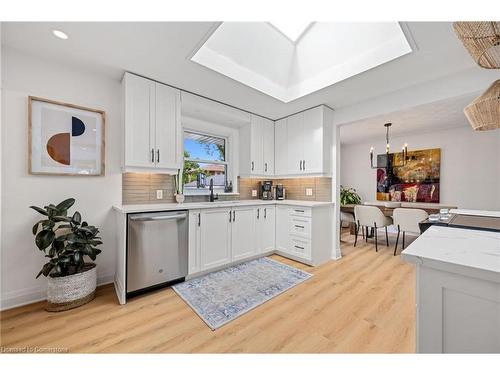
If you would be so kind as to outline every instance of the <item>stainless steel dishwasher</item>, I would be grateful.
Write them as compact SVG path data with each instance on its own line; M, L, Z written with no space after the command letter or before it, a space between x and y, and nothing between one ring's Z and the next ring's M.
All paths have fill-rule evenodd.
M131 296L154 288L168 285L178 281L183 281L188 272L188 216L187 211L171 211L165 212L128 214L127 232L127 295Z

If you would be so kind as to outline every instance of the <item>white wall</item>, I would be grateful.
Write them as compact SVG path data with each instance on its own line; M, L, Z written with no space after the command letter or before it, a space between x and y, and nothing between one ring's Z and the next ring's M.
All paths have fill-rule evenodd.
M112 205L121 203L120 149L121 145L120 116L121 90L119 82L91 73L72 69L4 48L2 66L3 72L2 119L2 190L1 205L2 209L1 266L1 308L6 308L45 297L46 281L43 277L34 279L44 261L42 254L35 246L31 228L40 216L27 207L31 205L43 206L49 203L56 203L68 197L74 197L77 202L74 206L88 222L100 228L103 239L102 254L97 258L98 270L98 282L110 282L114 274L115 246L115 222L113 218ZM28 142L27 99L29 95L66 102L106 111L106 175L102 177L33 176L27 173Z
M391 147L397 149L407 141L410 149L441 148L440 200L442 204L456 205L462 208L500 210L500 131L478 132L469 127L462 127L420 134L408 134L398 137L391 137ZM374 142L368 141L357 144L341 145L341 166L340 183L345 186L354 187L360 195L363 201L376 201L376 170L370 169L369 158L370 146L374 146L376 154L383 153L385 149L385 135L381 135Z

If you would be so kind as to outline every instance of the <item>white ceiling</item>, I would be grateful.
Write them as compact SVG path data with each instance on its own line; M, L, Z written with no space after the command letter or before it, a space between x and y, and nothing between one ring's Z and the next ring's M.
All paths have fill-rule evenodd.
M363 143L370 139L376 139L385 140L385 134L386 130L383 125L388 122L392 123L389 135L393 136L416 133L424 133L439 130L460 127L470 127L470 126L463 112L464 107L470 103L477 95L468 95L418 106L406 110L386 114L343 125L340 128L340 140L342 144L348 144Z
M353 23L315 22L310 25L297 42L291 40L269 22L223 22L213 33L193 56L191 60L265 93L286 103L373 68L411 52L411 48L398 22L379 22Z
M2 22L2 42L8 54L8 47L61 64L70 64L111 76L119 80L125 70L133 72L273 119L279 118L319 104L326 104L335 109L428 81L474 67L474 63L454 34L450 22L425 22L407 23L408 31L413 37L417 48L414 52L291 102L284 103L258 91L190 61L191 57L219 23L211 22L142 22L64 23L57 22L19 23ZM69 40L56 39L51 33L51 29L61 29L69 35Z

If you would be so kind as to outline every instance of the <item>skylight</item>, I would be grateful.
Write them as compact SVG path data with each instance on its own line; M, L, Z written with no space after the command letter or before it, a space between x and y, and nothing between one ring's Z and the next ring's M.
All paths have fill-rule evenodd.
M349 23L345 22L272 22L223 22L190 59L193 61L286 103L304 96L381 65L411 52L412 50L398 22Z
M278 21L274 21L269 23L276 28L281 32L293 42L295 43L304 32L311 23L310 21L305 21L283 20Z

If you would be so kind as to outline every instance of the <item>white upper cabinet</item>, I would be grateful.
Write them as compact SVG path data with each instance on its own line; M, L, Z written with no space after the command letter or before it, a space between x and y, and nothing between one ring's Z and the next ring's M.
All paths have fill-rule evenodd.
M126 72L123 80L125 121L124 134L124 151L123 170L132 172L151 171L157 173L174 173L181 167L182 139L180 112L180 91L159 83Z
M273 176L275 172L275 124L273 121L266 119L262 119L263 127L263 163L263 174L266 175Z
M324 106L319 106L291 116L276 122L276 158L275 175L279 176L290 175L330 175L331 141L331 130L333 119L332 110Z
M250 123L240 129L240 174L244 176L254 175L259 176L274 175L274 161L275 157L274 144L274 121L269 120L252 114Z
M301 174L302 172L303 155L304 141L304 117L303 113L299 113L288 117L287 128L288 151L287 164L288 174Z
M284 175L288 174L288 147L287 118L275 121L275 175Z

